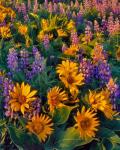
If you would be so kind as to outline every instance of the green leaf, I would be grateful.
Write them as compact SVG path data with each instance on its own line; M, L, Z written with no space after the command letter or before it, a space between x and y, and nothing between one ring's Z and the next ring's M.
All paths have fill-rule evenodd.
M8 131L10 135L11 139L16 146L20 149L20 148L27 149L29 148L29 150L34 150L32 149L39 150L40 147L42 149L40 150L44 150L43 146L35 135L30 135L26 133L23 129L19 129L14 126L8 126L7 129L8 127Z
M57 125L63 124L68 120L70 113L73 108L74 107L64 106L63 107L56 109L53 115L54 115L53 118L54 123Z
M79 133L79 131L73 127L69 128L64 132L64 133L60 140L58 142L58 149L65 150L73 150L75 147L85 145L91 142L93 139L90 139L86 141L81 139Z
M104 126L114 131L120 131L120 120L111 120L104 122Z
M112 150L113 146L112 142L108 139L104 139L103 141L103 145L104 145L106 150Z
M86 141L85 141L80 138L79 131L73 127L71 127L69 128L65 130L64 130L60 128L55 129L54 134L52 134L50 138L46 144L45 145L45 149L48 150L55 150L53 149L60 150L72 150L76 147L78 146L82 146L87 144L91 142L94 139L90 139Z
M0 122L0 127L6 124L6 121L1 119Z
M117 135L113 135L115 136L110 137L110 141L114 144L120 144L120 137Z
M16 82L20 82L25 81L25 77L24 73L19 71L20 72L15 72L14 75L14 77L13 77Z
M115 135L115 133L111 130L107 128L103 127L99 128L99 131L97 132L97 136L99 136L101 138L109 138Z
M120 150L120 145L115 145L113 149L111 150Z
M101 143L95 142L96 141L92 142L91 146L90 144L90 149L88 150L106 150L105 146Z

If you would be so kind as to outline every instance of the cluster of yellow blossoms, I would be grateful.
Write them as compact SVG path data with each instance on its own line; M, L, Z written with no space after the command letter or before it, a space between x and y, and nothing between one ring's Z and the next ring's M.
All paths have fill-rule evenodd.
M0 23L3 23L8 16L11 20L12 19L16 17L16 16L15 12L10 8L7 8L1 5L0 6ZM11 36L10 26L10 22L9 22L5 25L0 27L0 37L4 39L10 38L12 35Z
M78 64L74 62L67 60L66 61L62 61L62 64L59 64L57 68L57 72L59 75L60 80L64 83L65 87L69 89L71 94L75 94L76 93L77 95L78 91L79 93L78 86L80 86L84 84L84 79L83 74L79 73L78 66Z
M79 112L79 110L78 109L76 116L74 117L75 121L75 126L76 130L80 133L80 137L86 140L90 138L95 137L97 131L100 124L99 118L97 116L97 112L99 111L103 112L105 116L109 119L113 119L114 114L115 116L115 111L113 111L112 106L110 102L110 94L108 90L104 89L103 90L98 92L94 91L90 91L88 96L87 101L90 106L87 110L84 105ZM36 96L37 92L36 90L31 90L31 86L27 84L22 83L21 85L17 83L14 87L10 94L11 100L10 98L9 105L10 107L13 112L20 112L24 115L31 107L31 103L36 100ZM84 84L84 80L83 75L79 73L78 68L78 64L69 60L65 60L67 61L62 61L62 64L57 65L57 72L59 75L60 80L64 83L65 87L70 91L71 95L77 93L77 96L79 91L78 87L83 85ZM38 115L32 117L30 121L27 122L26 128L32 133L36 134L40 140L44 142L47 138L48 136L52 134L53 130L53 123L51 118L47 115L42 114ZM61 89L59 86L55 86L48 91L47 96L48 103L50 110L50 112L54 113L55 109L61 108L62 107L66 105L65 102L69 101L69 95L66 91Z

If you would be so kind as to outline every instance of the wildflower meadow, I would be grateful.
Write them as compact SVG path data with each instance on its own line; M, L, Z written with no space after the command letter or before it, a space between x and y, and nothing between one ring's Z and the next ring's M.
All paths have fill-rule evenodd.
M0 0L0 150L120 150L120 63L120 0Z

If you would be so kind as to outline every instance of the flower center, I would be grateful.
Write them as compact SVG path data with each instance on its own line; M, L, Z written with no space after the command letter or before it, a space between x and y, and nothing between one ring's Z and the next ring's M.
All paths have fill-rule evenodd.
M72 76L70 74L67 79L68 83L71 84L75 81L74 80Z
M54 95L51 99L51 103L54 107L55 106L59 103L59 97L56 95Z
M88 129L91 125L90 119L88 118L84 118L80 123L81 128L84 130Z
M26 97L24 95L20 95L18 99L19 103L22 104L26 102Z
M34 125L33 129L36 134L40 134L44 129L44 125L41 123L38 123L34 124Z

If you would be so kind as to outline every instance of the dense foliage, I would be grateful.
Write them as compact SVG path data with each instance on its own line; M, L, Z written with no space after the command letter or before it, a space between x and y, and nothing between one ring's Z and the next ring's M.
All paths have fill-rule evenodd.
M7 150L74 150L120 150L120 118L119 114L120 108L120 48L120 4L119 0L89 0L61 1L55 0L51 1L31 0L0 0L0 149Z

